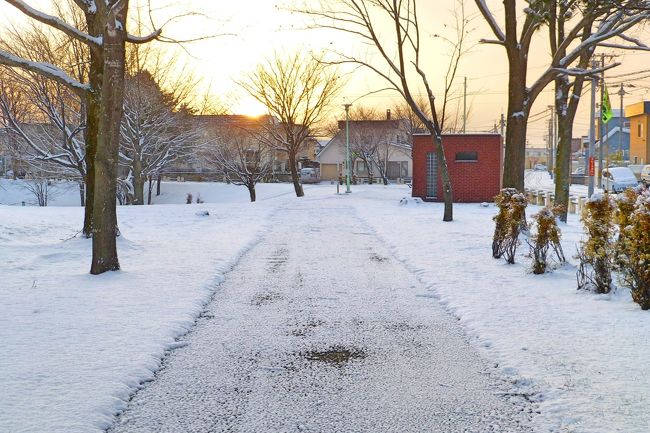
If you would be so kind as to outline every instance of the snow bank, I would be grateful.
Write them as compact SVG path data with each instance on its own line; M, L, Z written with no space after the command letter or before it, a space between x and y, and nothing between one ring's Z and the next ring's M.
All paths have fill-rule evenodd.
M0 207L0 340L3 344L0 365L0 432L58 432L65 433L101 431L110 425L116 412L124 408L127 400L142 381L151 380L165 351L174 347L175 339L190 328L223 279L223 275L258 238L275 204L222 203L217 205L133 206L120 208L118 214L122 236L118 242L122 271L96 276L89 276L91 241L74 236L82 225L83 208ZM195 216L196 210L207 210L210 216Z
M650 429L650 413L647 409L650 402L650 349L647 338L650 333L650 316L631 301L628 290L621 290L615 295L595 295L576 291L575 260L550 274L535 276L529 272L530 259L522 256L529 250L522 245L515 266L491 258L492 217L496 211L496 207L484 208L477 204L455 205L454 222L442 223L442 204L434 203L410 207L399 206L400 193L395 193L392 203L384 197L370 197L356 203L358 211L382 239L392 246L394 254L408 266L451 313L457 316L475 341L508 379L533 401L539 401L540 414L533 420L538 432L643 433ZM573 215L567 225L562 225L564 250L570 257L581 234L581 227ZM535 213L539 208L531 206L530 212Z

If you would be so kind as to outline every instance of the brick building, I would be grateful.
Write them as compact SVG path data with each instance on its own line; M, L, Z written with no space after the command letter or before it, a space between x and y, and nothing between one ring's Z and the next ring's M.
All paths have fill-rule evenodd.
M502 162L501 139L500 134L444 134L443 143L453 189L454 202L491 202L500 191ZM412 157L413 161L413 173L412 196L421 198L428 201L443 201L442 183L439 174L439 169L432 140L430 134L414 134L413 139Z

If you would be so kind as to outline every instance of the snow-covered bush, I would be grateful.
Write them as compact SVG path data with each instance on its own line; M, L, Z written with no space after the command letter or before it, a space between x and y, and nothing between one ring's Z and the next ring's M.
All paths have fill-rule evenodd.
M625 242L625 228L629 226L630 222L630 218L635 209L636 202L641 190L629 188L617 195L616 202L617 207L615 214L615 222L619 228L619 233L616 245L616 265L619 269L623 269L626 265Z
M499 211L493 218L495 222L495 229L493 237L492 249L493 257L496 258L501 258L504 253L504 244L508 235L510 225L509 222L511 214L510 202L512 197L519 192L513 188L506 188L501 190L499 194L494 199Z
M628 219L626 227L620 227L623 235L622 248L622 262L621 275L625 284L630 287L633 300L640 305L643 310L650 310L650 191L645 190L637 197L634 208Z
M555 206L553 207L545 207L538 213L532 216L536 223L536 231L529 243L531 250L531 255L533 258L532 269L534 274L542 274L546 272L548 265L548 252L550 248L554 252L558 262L561 263L566 262L560 242L561 238L561 232L557 224L557 215L560 214L563 208L562 206Z
M593 290L598 293L609 293L612 288L612 272L615 256L615 232L614 216L616 207L613 199L610 195L606 194L594 194L586 203L581 216L587 239L581 242L577 257L580 262L577 274L578 289Z
M528 204L524 195L518 193L511 196L509 204L507 231L505 239L503 243L503 253L508 264L515 264L515 258L516 250L520 242L519 237L523 230L527 230L527 226L525 220L525 210Z

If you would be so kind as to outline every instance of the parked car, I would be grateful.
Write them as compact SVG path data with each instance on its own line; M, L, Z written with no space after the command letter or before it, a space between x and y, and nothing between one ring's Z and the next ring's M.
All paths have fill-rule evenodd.
M621 192L628 188L632 188L637 186L639 182L632 171L627 167L610 167L603 170L602 175L603 189L606 191L616 193Z
M640 176L641 181L644 185L649 186L650 184L650 165L644 165L641 171Z
M636 178L640 180L641 173L643 166L642 164L630 164L626 166L632 171Z
M578 166L573 172L572 174L577 175L584 175L585 173L585 167L583 166Z
M321 179L320 178L320 169L316 168L302 168L300 171L300 178L302 183L319 183Z
M548 171L548 169L546 165L545 164L537 163L539 164L535 164L533 168L534 171Z

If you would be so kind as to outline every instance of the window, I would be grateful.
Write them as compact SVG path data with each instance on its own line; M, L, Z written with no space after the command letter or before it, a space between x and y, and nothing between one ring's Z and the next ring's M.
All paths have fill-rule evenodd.
M638 137L642 137L643 135L643 124L641 123L640 122L637 126L637 135Z
M367 171L366 163L363 161L358 161L356 162L357 166L357 172L362 173L366 173Z
M455 161L460 162L474 162L478 161L478 156L477 152L473 151L467 151L463 152L457 152L455 156Z
M408 161L389 161L387 165L387 177L390 179L405 178L409 177L408 170Z
M438 175L437 170L437 161L436 156L434 152L428 152L426 155L426 195L427 198L437 198L437 179Z
M634 164L638 164L638 156L635 156L634 159Z

